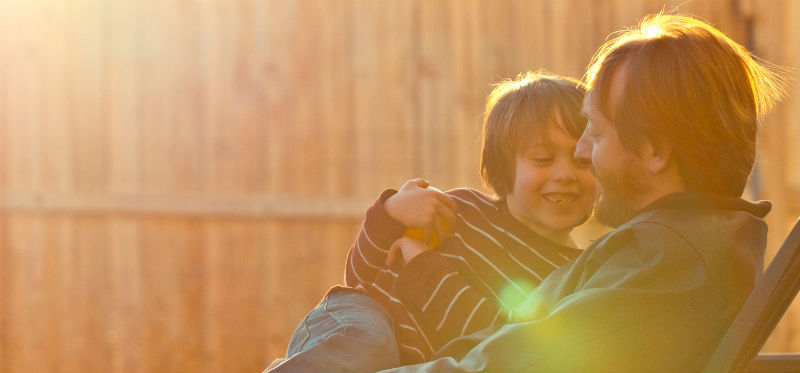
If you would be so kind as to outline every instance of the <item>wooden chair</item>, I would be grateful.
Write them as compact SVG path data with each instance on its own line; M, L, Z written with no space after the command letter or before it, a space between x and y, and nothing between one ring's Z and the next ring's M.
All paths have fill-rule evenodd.
M800 289L800 219L798 219L793 228L750 295L713 354L705 368L705 372L742 372L748 370L766 372L776 372L789 371L800 372L800 355L777 355L765 354L756 356Z

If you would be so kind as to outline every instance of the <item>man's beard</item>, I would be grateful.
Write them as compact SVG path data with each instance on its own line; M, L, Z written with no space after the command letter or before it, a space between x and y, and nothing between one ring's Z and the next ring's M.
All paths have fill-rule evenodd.
M615 229L635 216L643 206L639 205L640 197L651 188L644 181L646 177L644 170L637 170L633 167L627 167L622 169L618 174L608 175L600 181L600 191L595 211L595 216L598 221Z
M596 205L595 214L596 219L601 223L614 228L618 227L630 219L630 217L619 198L610 197L605 191L601 192Z

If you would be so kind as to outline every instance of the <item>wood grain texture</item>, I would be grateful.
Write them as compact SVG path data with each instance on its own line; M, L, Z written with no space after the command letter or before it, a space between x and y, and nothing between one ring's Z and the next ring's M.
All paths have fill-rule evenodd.
M791 68L800 68L800 50L797 42L800 1L535 0L351 1L306 0L172 1L140 0L0 0L0 363L0 371L161 371L174 372L259 371L282 354L296 325L332 285L343 282L343 262L367 208L384 188L399 187L409 177L426 177L443 189L459 186L481 187L478 169L480 127L485 99L493 83L536 68L580 78L593 53L610 32L634 25L643 15L675 7L710 21L766 59ZM797 141L800 137L800 97L796 93L766 119L758 170L758 197L777 202L769 218L771 251L784 236L790 221L800 213ZM800 351L800 312L795 304L767 347L771 351ZM578 233L585 243L601 228L590 225Z

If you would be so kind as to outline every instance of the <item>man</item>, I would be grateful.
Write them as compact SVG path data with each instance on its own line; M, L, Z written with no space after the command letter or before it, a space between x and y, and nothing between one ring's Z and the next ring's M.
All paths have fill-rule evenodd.
M758 117L782 96L780 77L761 66L743 48L711 26L691 18L672 15L658 15L645 19L638 29L626 31L604 45L595 56L586 77L589 92L583 106L589 122L577 146L575 158L590 161L602 189L596 213L599 220L618 228L592 244L578 259L554 272L529 296L519 313L526 315L521 321L454 341L437 352L438 359L422 364L400 368L396 371L700 371L761 274L767 227L762 219L771 208L768 202L753 203L740 199L754 162Z

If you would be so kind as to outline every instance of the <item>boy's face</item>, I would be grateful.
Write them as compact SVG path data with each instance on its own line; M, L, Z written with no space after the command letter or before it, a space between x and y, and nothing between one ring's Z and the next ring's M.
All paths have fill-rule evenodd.
M539 234L558 242L562 241L572 228L584 222L590 213L595 200L596 190L596 180L591 171L591 167L588 161L576 161L573 157L577 141L568 135L555 123L548 126L545 136L541 136L520 149L516 158L514 183L506 198L509 210L517 219Z

